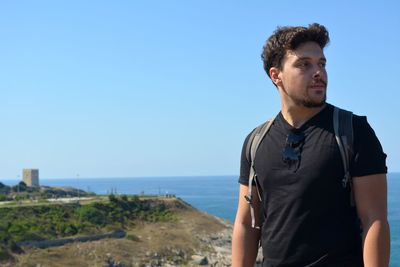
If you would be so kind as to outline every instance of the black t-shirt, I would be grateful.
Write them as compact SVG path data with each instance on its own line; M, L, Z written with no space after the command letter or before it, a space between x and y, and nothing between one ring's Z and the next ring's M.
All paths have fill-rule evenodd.
M343 187L342 182L344 175L342 160L333 129L333 106L328 104L325 108L313 117L299 129L295 129L286 122L281 113L279 113L269 131L258 148L255 159L255 168L258 182L262 190L263 210L266 218L262 227L262 243L264 258L263 266L331 266L362 266L362 251L359 221L357 217L355 208L350 205L350 187ZM353 115L354 147L354 156L351 163L351 173L353 177L387 172L385 162L386 156L373 130L369 125L365 117ZM296 147L298 157L298 161L288 162L283 160L283 151L286 145L287 137L291 132L304 133L304 138L300 145ZM250 165L245 155L248 136L245 141L242 152L239 183L248 185L248 180Z

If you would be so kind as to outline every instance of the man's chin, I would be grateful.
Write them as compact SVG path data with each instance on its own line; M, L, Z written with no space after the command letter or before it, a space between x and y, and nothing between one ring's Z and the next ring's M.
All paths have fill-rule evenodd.
M319 108L323 107L326 103L326 98L320 101L310 101L312 100L307 101L307 100L303 102L303 106L309 108Z

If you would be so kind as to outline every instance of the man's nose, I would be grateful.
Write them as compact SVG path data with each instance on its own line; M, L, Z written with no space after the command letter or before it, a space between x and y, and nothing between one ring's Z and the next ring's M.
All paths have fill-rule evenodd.
M317 64L314 68L313 72L313 76L314 78L319 77L321 76L322 72L322 68L318 65Z

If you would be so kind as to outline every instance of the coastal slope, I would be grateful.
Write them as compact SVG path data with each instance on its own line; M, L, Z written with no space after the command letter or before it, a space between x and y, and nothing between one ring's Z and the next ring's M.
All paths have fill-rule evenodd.
M2 266L126 266L197 266L202 265L207 266L230 266L230 254L232 226L229 222L208 214L199 211L180 199L174 198L156 198L152 201L152 208L156 208L161 205L173 214L172 219L159 221L130 220L122 226L125 233L124 238L109 238L93 241L68 243L64 245L44 248L37 248L30 246L22 246L23 253L13 255L14 259L8 262L2 262Z

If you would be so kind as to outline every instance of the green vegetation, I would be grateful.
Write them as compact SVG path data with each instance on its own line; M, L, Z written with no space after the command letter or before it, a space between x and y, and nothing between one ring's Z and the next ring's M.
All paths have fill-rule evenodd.
M17 241L56 239L76 235L81 235L97 233L120 228L125 228L141 221L146 222L172 221L176 220L176 215L162 202L158 202L155 200L142 200L137 197L133 197L123 196L119 197L111 195L106 199L95 201L88 204L82 205L78 203L68 204L60 204L33 206L10 207L0 208L0 258L5 257L8 252L5 248L12 249Z

